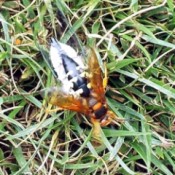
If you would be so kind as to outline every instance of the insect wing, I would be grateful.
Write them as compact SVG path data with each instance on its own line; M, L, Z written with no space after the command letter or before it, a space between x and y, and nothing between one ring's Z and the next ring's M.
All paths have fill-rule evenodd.
M103 85L103 81L102 72L100 67L99 64L95 51L92 49L91 48L88 58L88 67L90 76L89 80L92 88L94 92L98 95L97 99L101 100L100 101L105 99L104 95L105 93Z
M87 115L89 114L89 107L87 105L86 99L84 99L80 97L75 97L74 95L68 94L62 89L60 88L54 87L50 89L47 94L48 94L48 100L51 104L59 107L63 109L75 111Z

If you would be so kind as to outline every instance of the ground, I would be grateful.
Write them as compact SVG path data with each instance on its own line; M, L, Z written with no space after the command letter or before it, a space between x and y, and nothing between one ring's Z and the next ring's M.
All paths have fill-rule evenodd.
M104 1L94 0L78 1L72 0L66 1L60 0L46 1L38 0L34 1L24 0L16 1L0 1L0 8L0 122L0 173L6 175L13 174L70 174L83 175L96 174L125 175L136 174L175 175L175 149L174 145L175 117L175 58L174 54L175 46L175 35L174 31L175 25L175 4L173 0L149 0L143 1L131 0ZM101 129L101 143L96 143L93 138L91 125L87 118L70 111L49 112L56 107L49 105L47 99L41 95L47 88L57 85L53 70L49 63L49 51L51 36L65 43L70 43L72 35L76 35L80 40L80 47L88 46L93 47L98 55L98 60L104 72L104 61L108 71L108 83L106 91L106 97L110 108L120 119L115 123ZM62 11L70 25L70 29L62 33L57 17L57 10Z

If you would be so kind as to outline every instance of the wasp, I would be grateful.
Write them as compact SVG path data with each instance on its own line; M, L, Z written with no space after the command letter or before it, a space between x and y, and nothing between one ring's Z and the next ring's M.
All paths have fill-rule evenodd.
M113 112L108 109L108 107L105 96L105 92L104 81L99 63L95 52L93 49L89 49L84 58L80 55L70 46L66 44L59 42L52 38L50 49L50 58L55 72L58 79L61 83L61 87L53 87L49 92L49 103L58 107L64 110L69 110L78 112L87 116L93 125L96 133L99 133L99 127L108 125L115 116Z

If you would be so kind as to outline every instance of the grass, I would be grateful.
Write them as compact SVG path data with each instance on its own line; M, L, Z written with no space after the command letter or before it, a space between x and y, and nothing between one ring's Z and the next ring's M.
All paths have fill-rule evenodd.
M64 0L44 1L38 0L34 1L23 0L19 1L0 1L0 122L0 174L7 175L36 174L49 175L60 174L83 175L96 174L125 175L136 174L175 175L175 149L174 145L175 119L175 59L174 55L175 45L175 35L174 31L175 25L175 4L173 0L145 1L129 0L119 1L104 1L94 0L86 1ZM99 53L98 57L102 67L102 60L107 62L108 75L109 79L106 97L111 110L125 122L102 128L102 144L97 145L93 142L91 129L86 118L78 117L76 113L68 111L53 113L47 113L46 108L52 107L37 94L45 88L53 86L56 82L52 71L48 63L48 54L50 38L54 37L66 43L74 33L80 38L82 45L96 46L95 50ZM59 25L56 18L57 9L62 10L71 25L71 29L60 36Z

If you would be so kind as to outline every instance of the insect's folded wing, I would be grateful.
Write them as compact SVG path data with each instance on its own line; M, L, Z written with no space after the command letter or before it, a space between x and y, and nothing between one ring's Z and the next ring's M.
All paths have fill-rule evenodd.
M99 64L95 51L92 49L91 49L89 54L88 55L88 65L90 76L90 81L93 91L97 94L99 99L102 100L104 100L105 97L104 96L105 93L103 85L103 79L101 69L99 65Z
M87 105L86 99L84 99L80 97L76 97L70 94L68 94L61 89L54 87L52 88L50 88L46 94L47 94L48 98L48 102L63 109L75 111L87 115L89 114L89 109Z

